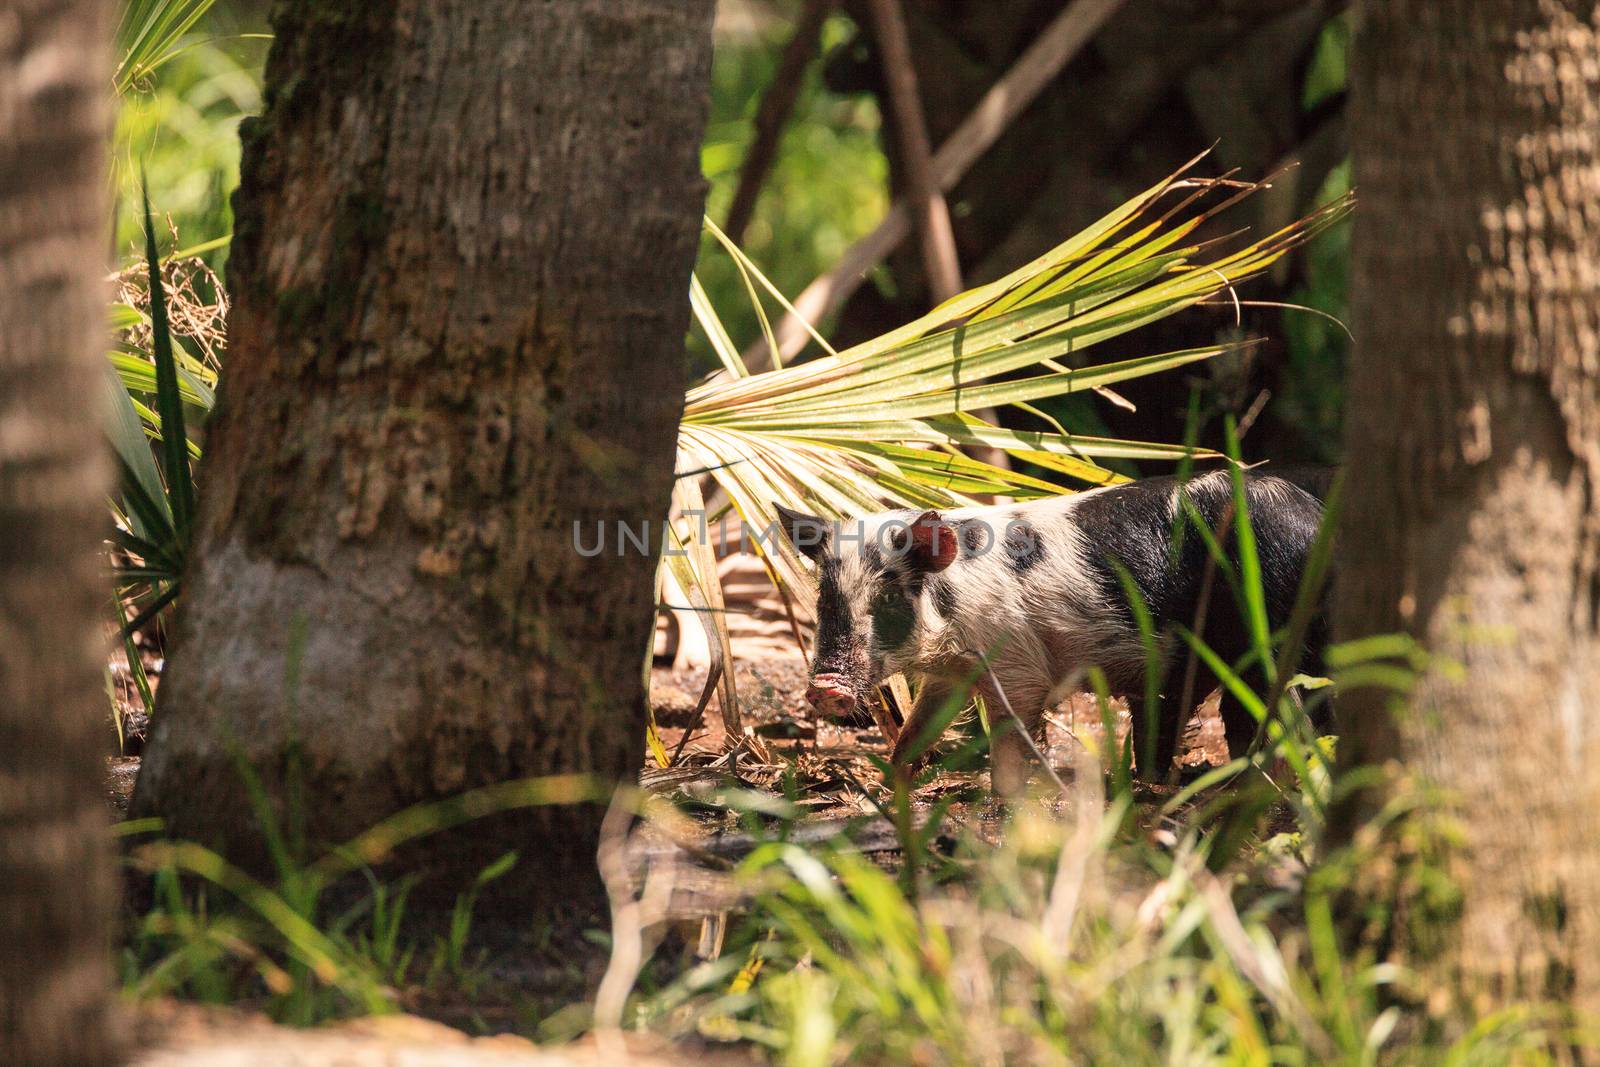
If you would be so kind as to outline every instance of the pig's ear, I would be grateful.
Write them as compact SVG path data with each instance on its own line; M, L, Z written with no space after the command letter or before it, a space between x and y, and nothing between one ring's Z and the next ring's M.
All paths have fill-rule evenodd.
M916 570L926 573L937 573L949 567L956 559L959 551L958 533L954 525L943 520L938 512L930 510L925 512L910 524L910 544L907 559Z
M791 509L775 502L773 506L779 517L779 524L785 536L796 549L816 562L827 550L831 525L828 520Z

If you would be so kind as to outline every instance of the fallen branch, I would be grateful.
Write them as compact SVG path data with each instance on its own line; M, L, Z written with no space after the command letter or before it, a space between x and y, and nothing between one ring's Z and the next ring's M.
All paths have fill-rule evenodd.
M963 287L948 205L932 171L931 150L906 25L898 0L869 0L892 110L899 149L922 248L924 269L935 303L941 303L960 293Z

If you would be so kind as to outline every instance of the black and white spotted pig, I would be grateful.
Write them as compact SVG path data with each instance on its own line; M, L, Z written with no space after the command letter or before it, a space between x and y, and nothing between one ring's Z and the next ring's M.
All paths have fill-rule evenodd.
M1001 694L1029 729L1091 665L1103 669L1114 692L1129 698L1136 738L1146 737L1145 652L1116 565L1130 574L1161 633L1168 665L1184 661L1169 624L1195 628L1227 664L1237 663L1251 647L1244 613L1221 574L1214 576L1199 620L1208 551L1192 526L1173 548L1180 482L1167 476L1014 505L921 512L893 511L838 523L779 508L787 536L816 566L818 593L815 651L807 698L820 712L838 715L854 711L889 674L904 671L923 682L894 754L899 763L932 716L971 678L990 709L1002 709ZM1321 517L1325 474L1246 474L1247 503L1273 629L1286 624ZM1171 768L1180 732L1194 710L1183 703L1184 670L1167 670L1157 713L1155 760L1139 774L1146 780L1163 780ZM1193 476L1182 489L1238 566L1231 478L1225 470ZM994 789L1008 795L1024 787L1029 765L1027 740L1013 730L997 732L991 758ZM1242 755L1257 731L1254 717L1224 691L1222 715L1230 753ZM1319 614L1309 636L1313 670L1318 669L1325 628ZM1191 695L1196 701L1217 683L1201 662Z

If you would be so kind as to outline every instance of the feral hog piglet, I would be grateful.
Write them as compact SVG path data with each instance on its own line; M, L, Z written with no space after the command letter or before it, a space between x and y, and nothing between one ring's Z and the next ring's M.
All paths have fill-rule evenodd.
M1003 710L1008 705L1031 732L1045 711L1092 667L1102 668L1114 692L1129 699L1137 753L1154 714L1156 739L1152 766L1138 768L1142 780L1163 781L1171 769L1181 729L1217 680L1201 661L1185 700L1186 647L1173 635L1174 624L1194 629L1225 663L1235 664L1251 649L1246 615L1220 572L1207 577L1209 553L1193 523L1203 520L1239 570L1232 481L1228 471L1212 471L1189 479L1155 478L1014 505L934 511L894 511L838 522L779 508L784 532L815 565L818 586L816 639L807 701L832 716L853 712L889 674L905 672L922 683L893 755L898 764L938 710L975 682L996 728L990 763L995 792L1013 795L1026 785L1030 746ZM1287 623L1321 518L1326 476L1246 473L1244 489L1273 630ZM1146 655L1122 576L1132 580L1149 610L1165 661L1159 709L1144 708ZM1242 756L1256 734L1257 720L1223 689L1222 716L1230 754ZM1325 627L1320 611L1308 635L1308 670L1319 670ZM1179 523L1181 492L1192 503ZM1259 668L1245 679L1259 683Z

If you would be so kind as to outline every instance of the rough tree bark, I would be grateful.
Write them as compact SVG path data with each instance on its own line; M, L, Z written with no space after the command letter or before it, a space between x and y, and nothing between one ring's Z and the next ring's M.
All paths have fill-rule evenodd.
M1392 720L1379 693L1357 692L1340 697L1345 749L1357 763L1398 758L1460 799L1468 840L1460 871L1464 908L1454 969L1485 1006L1543 995L1600 1008L1600 709L1600 587L1600 190L1600 45L1592 5L1536 0L1377 0L1365 6L1352 89L1352 137L1361 207L1357 213L1354 312L1357 336L1347 417L1352 490L1343 522L1337 617L1343 636L1408 631L1464 672L1427 671L1409 715Z
M100 628L109 590L99 546L108 473L90 398L102 395L107 224L105 147L109 126L109 5L96 0L23 0L0 12L0 692L0 1000L0 1062L26 1067L74 1067L114 1061L110 1008L109 921L113 904L113 865L101 792L101 748L108 733Z
M667 511L685 376L686 291L704 192L697 158L707 107L712 0L386 0L288 0L277 8L263 117L247 125L230 276L235 302L219 406L209 428L196 537L177 639L133 809L167 817L171 831L249 852L257 830L238 783L237 758L248 759L278 792L290 753L303 763L309 834L339 840L404 805L490 782L573 770L620 780L639 764L645 722L641 670L651 629L653 559L630 551L585 558L574 551L574 524L659 523ZM592 863L595 813L566 809L537 815L536 861Z

